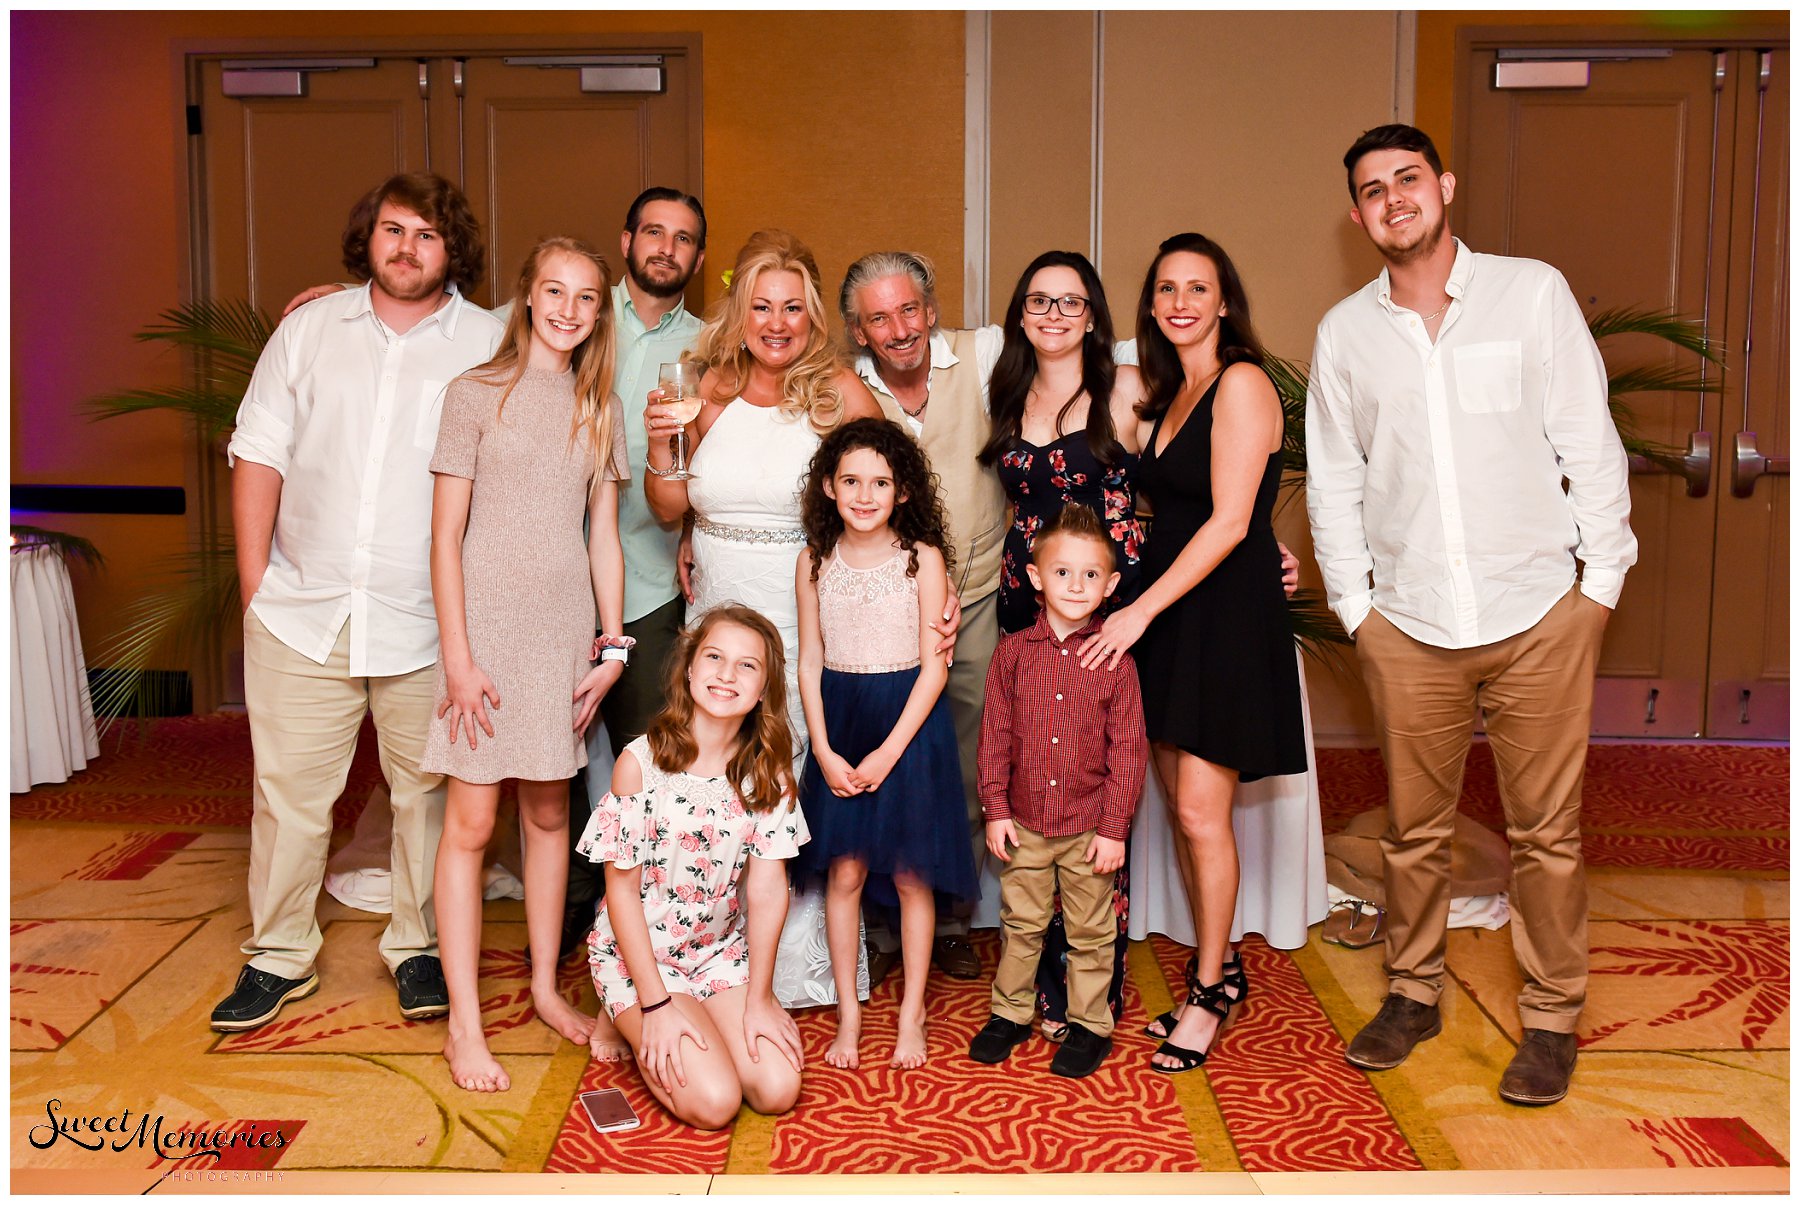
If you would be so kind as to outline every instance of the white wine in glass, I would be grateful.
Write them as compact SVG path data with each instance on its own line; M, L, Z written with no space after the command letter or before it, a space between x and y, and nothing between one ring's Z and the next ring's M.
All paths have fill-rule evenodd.
M699 388L701 366L697 361L685 361L661 364L659 371L659 387L663 395L663 402L683 427L675 435L675 456L672 470L668 475L671 479L688 480L695 476L687 469L685 427L696 419L701 410L703 401Z

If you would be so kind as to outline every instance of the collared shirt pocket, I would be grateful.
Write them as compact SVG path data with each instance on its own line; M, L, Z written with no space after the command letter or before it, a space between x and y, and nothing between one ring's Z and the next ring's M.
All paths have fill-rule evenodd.
M1522 343L1515 340L1474 343L1455 349L1453 357L1458 402L1464 413L1477 414L1512 412L1522 406Z
M419 404L415 443L420 448L430 452L435 450L448 380L427 378L419 382Z

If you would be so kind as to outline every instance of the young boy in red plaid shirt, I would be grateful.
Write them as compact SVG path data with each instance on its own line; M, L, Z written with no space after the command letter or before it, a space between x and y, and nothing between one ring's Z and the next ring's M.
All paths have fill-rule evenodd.
M1035 626L1003 638L989 664L979 751L979 792L986 822L988 850L1000 861L1003 947L992 993L991 1018L970 1044L971 1059L999 1064L1031 1034L1035 978L1054 895L1060 889L1067 938L1068 1033L1051 1064L1052 1073L1075 1079L1092 1073L1110 1051L1113 1020L1107 999L1118 933L1111 892L1144 781L1148 752L1137 672L1128 654L1113 668L1081 669L1079 649L1101 627L1096 612L1119 582L1113 547L1098 516L1084 505L1070 504L1036 535L1027 572L1045 602Z

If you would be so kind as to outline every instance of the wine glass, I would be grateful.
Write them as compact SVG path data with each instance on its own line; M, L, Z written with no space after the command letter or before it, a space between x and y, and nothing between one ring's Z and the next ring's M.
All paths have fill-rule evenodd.
M695 475L687 470L685 427L696 419L702 407L702 399L699 388L701 366L698 361L684 360L679 362L661 364L659 371L659 388L663 394L662 401L683 427L675 434L675 455L673 467L667 477L677 480L691 480Z

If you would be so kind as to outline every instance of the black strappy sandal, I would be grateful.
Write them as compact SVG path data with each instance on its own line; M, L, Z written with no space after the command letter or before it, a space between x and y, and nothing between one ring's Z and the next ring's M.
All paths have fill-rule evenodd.
M1198 985L1187 997L1188 1006L1203 1008L1218 1018L1219 1024L1207 1049L1198 1051L1176 1045L1165 1039L1154 1053L1179 1059L1178 1065L1166 1066L1152 1061L1151 1070L1166 1074L1177 1074L1198 1068L1205 1063L1218 1039L1227 1026L1233 1001L1225 992L1225 983Z
M1178 1014L1172 1009L1157 1016L1142 1030L1146 1035L1160 1039L1166 1039L1179 1021ZM1184 968L1184 985L1189 995L1198 987L1198 956L1196 951L1187 961Z
M1222 986L1235 990L1236 995L1231 998L1234 1007L1243 1003L1248 994L1249 984L1239 953L1234 951L1222 964Z

